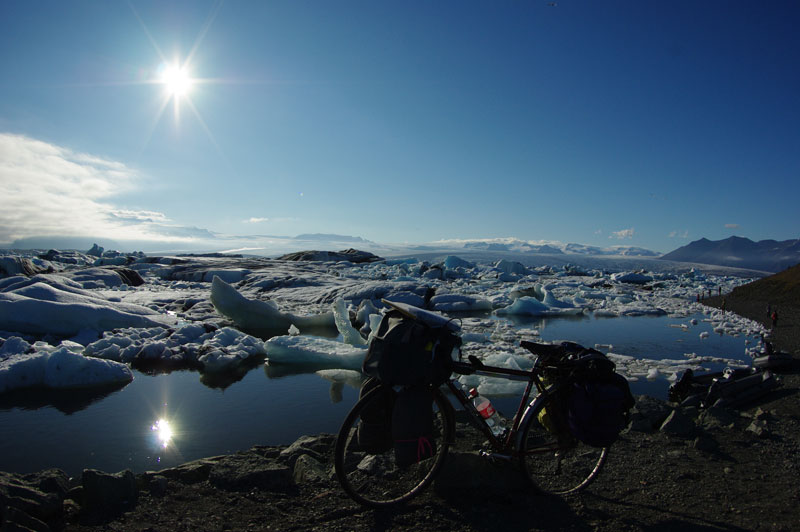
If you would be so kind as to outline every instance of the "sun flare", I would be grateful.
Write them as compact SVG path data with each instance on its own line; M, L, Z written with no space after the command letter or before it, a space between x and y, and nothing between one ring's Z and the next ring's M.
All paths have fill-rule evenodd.
M161 82L165 86L167 93L170 97L180 98L188 94L193 84L193 80L186 68L178 65L166 65L161 75Z

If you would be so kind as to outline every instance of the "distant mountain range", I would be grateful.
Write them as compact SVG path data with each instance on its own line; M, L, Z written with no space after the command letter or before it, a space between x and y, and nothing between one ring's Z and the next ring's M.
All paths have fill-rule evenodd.
M659 257L660 253L634 246L614 246L606 248L574 243L563 244L554 242L543 244L537 244L519 240L499 239L502 241L491 240L463 241L463 248L471 250L500 251L523 253L558 255L568 254L602 256L625 256L648 257Z
M772 272L778 272L800 263L800 239L782 241L766 240L755 242L746 238L733 236L724 240L712 241L705 238L692 242L660 257L660 259L683 262L690 262L751 269Z

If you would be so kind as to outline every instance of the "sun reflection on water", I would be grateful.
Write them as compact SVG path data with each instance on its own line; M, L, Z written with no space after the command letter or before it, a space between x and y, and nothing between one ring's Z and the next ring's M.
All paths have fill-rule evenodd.
M166 449L170 443L173 436L173 431L169 423L166 419L160 418L152 425L151 429L155 434L162 448Z

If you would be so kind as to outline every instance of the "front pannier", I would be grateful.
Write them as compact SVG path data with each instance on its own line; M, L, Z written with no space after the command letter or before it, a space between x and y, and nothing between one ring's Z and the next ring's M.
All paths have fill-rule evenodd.
M362 411L357 429L357 441L360 449L369 454L380 454L392 448L392 427L391 423L393 406L395 398L395 393L390 387L382 386L378 378L370 377L363 382L359 394L359 399L363 398L373 389L380 388Z
M361 369L367 375L376 377L389 386L400 385L442 385L451 375L450 358L453 349L460 346L461 339L447 327L433 327L420 320L409 317L397 310L390 310L383 317L371 341Z

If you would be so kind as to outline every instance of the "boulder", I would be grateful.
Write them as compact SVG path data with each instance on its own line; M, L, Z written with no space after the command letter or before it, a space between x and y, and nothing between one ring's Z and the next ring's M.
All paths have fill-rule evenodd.
M329 468L323 463L307 454L298 457L294 464L293 473L293 481L297 484L312 483L318 481L323 481L327 479L329 475Z
M697 427L692 419L680 410L673 410L661 426L659 430L662 432L672 435L683 437L688 437L693 435L697 431Z
M136 505L138 494L136 479L131 470L125 470L114 474L91 469L83 470L82 479L83 496L82 520L89 524L98 524L112 520L126 511L133 509Z
M316 436L302 436L289 446L281 451L279 457L280 461L286 463L292 468L295 464L296 460L303 455L309 455L317 460L324 461L327 456L331 453L335 437L330 434L323 434Z
M291 468L272 460L251 452L243 452L224 457L212 466L208 479L212 485L223 490L236 491L244 491L256 488L269 491L287 491L294 487Z
M657 430L663 423L673 410L667 403L658 399L644 395L640 395L636 397L636 403L631 412L631 418L628 430L647 433Z

